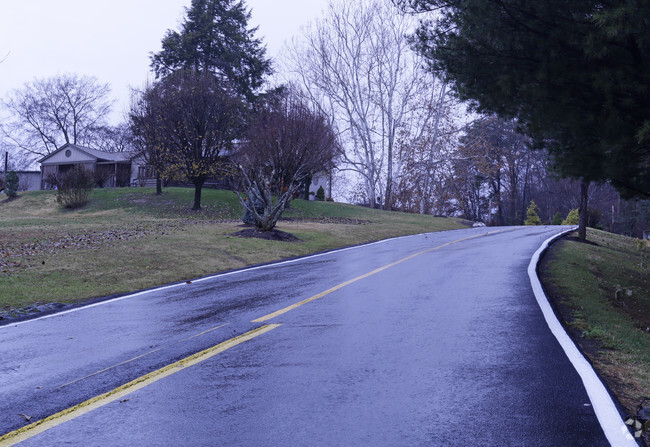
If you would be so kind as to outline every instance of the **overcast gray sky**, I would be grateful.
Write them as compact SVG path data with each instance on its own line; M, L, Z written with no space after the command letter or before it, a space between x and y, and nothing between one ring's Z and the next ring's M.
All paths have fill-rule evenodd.
M190 5L190 0L0 0L0 59L6 58L0 65L0 99L5 99L10 91L36 78L48 77L69 72L97 77L98 81L111 84L113 98L117 100L113 120L117 120L128 106L129 87L141 87L149 76L149 52L160 50L160 43L166 29L177 29L184 15L184 7ZM327 0L245 0L252 11L251 26L259 26L258 36L267 44L268 56L276 57L284 41L299 33L301 27L318 17L327 4Z

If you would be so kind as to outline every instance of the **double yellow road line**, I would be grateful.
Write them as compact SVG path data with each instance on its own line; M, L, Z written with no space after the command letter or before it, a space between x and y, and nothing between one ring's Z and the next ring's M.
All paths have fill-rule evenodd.
M10 446L35 436L40 433L115 401L123 399L127 395L154 383L177 372L195 365L231 348L281 326L277 324L269 324L228 340L140 377L119 387L38 421L0 437L0 446Z
M182 370L202 362L218 354L270 331L282 325L280 324L268 324L236 337L232 338L207 349L151 372L121 386L40 420L8 433L0 437L0 447L10 446L35 436L43 432L117 400L121 400L127 395ZM500 230L471 236L456 240L418 252L334 286L325 291L274 312L253 320L254 323L262 323L323 297L351 284L424 254L429 253L460 242L480 237L513 230ZM127 362L123 362L64 385L65 386ZM197 335L201 335L223 326L222 325Z

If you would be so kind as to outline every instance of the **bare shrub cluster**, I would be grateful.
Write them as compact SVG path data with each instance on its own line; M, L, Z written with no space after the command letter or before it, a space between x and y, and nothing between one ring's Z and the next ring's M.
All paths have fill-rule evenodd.
M93 188L95 181L93 174L89 172L81 165L76 164L71 169L64 173L56 175L51 175L48 179L48 183L54 186L57 191L56 200L62 207L70 209L80 208L87 203Z

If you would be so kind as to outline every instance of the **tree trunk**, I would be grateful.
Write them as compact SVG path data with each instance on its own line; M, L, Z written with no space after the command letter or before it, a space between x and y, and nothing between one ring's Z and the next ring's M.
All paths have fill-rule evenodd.
M367 197L370 208L375 208L376 206L376 197L374 189L374 185L369 181L367 177L364 177L364 185L366 189Z
M497 210L496 225L501 227L504 223L502 202L501 195L501 176L500 171L497 171L495 178L494 191L494 196L497 203Z
M389 175L387 178L386 188L385 193L383 210L391 211L392 205L391 206L392 200L392 169L389 169Z
M580 208L579 209L579 218L578 237L582 240L586 240L586 230L588 218L588 196L589 182L583 180L581 183Z
M516 171L513 165L515 163L510 163L509 174L510 187L509 196L509 200L510 206L508 220L507 225L517 225L518 193L518 176Z
M156 174L156 193L157 195L161 195L162 193L162 182L160 174Z
M328 185L328 198L331 199L332 199L332 180L333 176L332 169L330 169L328 173L329 180Z
M312 177L313 176L309 175L305 178L304 186L304 190L303 199L309 201L310 199L310 186L312 181Z
M195 179L193 182L195 186L194 199L194 204L192 209L193 211L197 211L201 209L201 197L202 187L205 181L205 179Z

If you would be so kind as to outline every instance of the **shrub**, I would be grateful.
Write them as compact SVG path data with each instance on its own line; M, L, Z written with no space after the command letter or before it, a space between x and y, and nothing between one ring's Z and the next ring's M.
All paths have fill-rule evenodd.
M93 187L95 181L92 174L87 171L82 165L76 165L66 173L56 176L50 176L48 182L54 185L57 190L56 200L62 207L74 209L84 206L87 202Z
M556 212L553 217L551 221L551 225L561 225L563 220L560 212Z
M128 165L118 165L117 169L116 178L116 182L115 186L120 187L125 187L130 186L130 170Z
M601 217L602 219L602 214L601 212L597 210L592 208L588 208L587 213L587 226L590 227L599 229L603 229L602 225L600 225Z
M317 191L316 195L316 199L320 201L324 201L325 199L325 192L323 187L321 186L320 186Z
M95 184L98 188L104 188L108 180L109 176L107 172L97 168L94 173L93 175Z
M527 217L525 221L525 225L541 225L542 222L538 214L538 208L535 202L531 200L530 204L527 210Z
M12 170L7 173L5 181L5 193L8 197L12 198L17 196L17 192L19 187L19 178L15 171Z
M579 209L570 210L566 218L562 223L562 225L578 225L579 223Z

